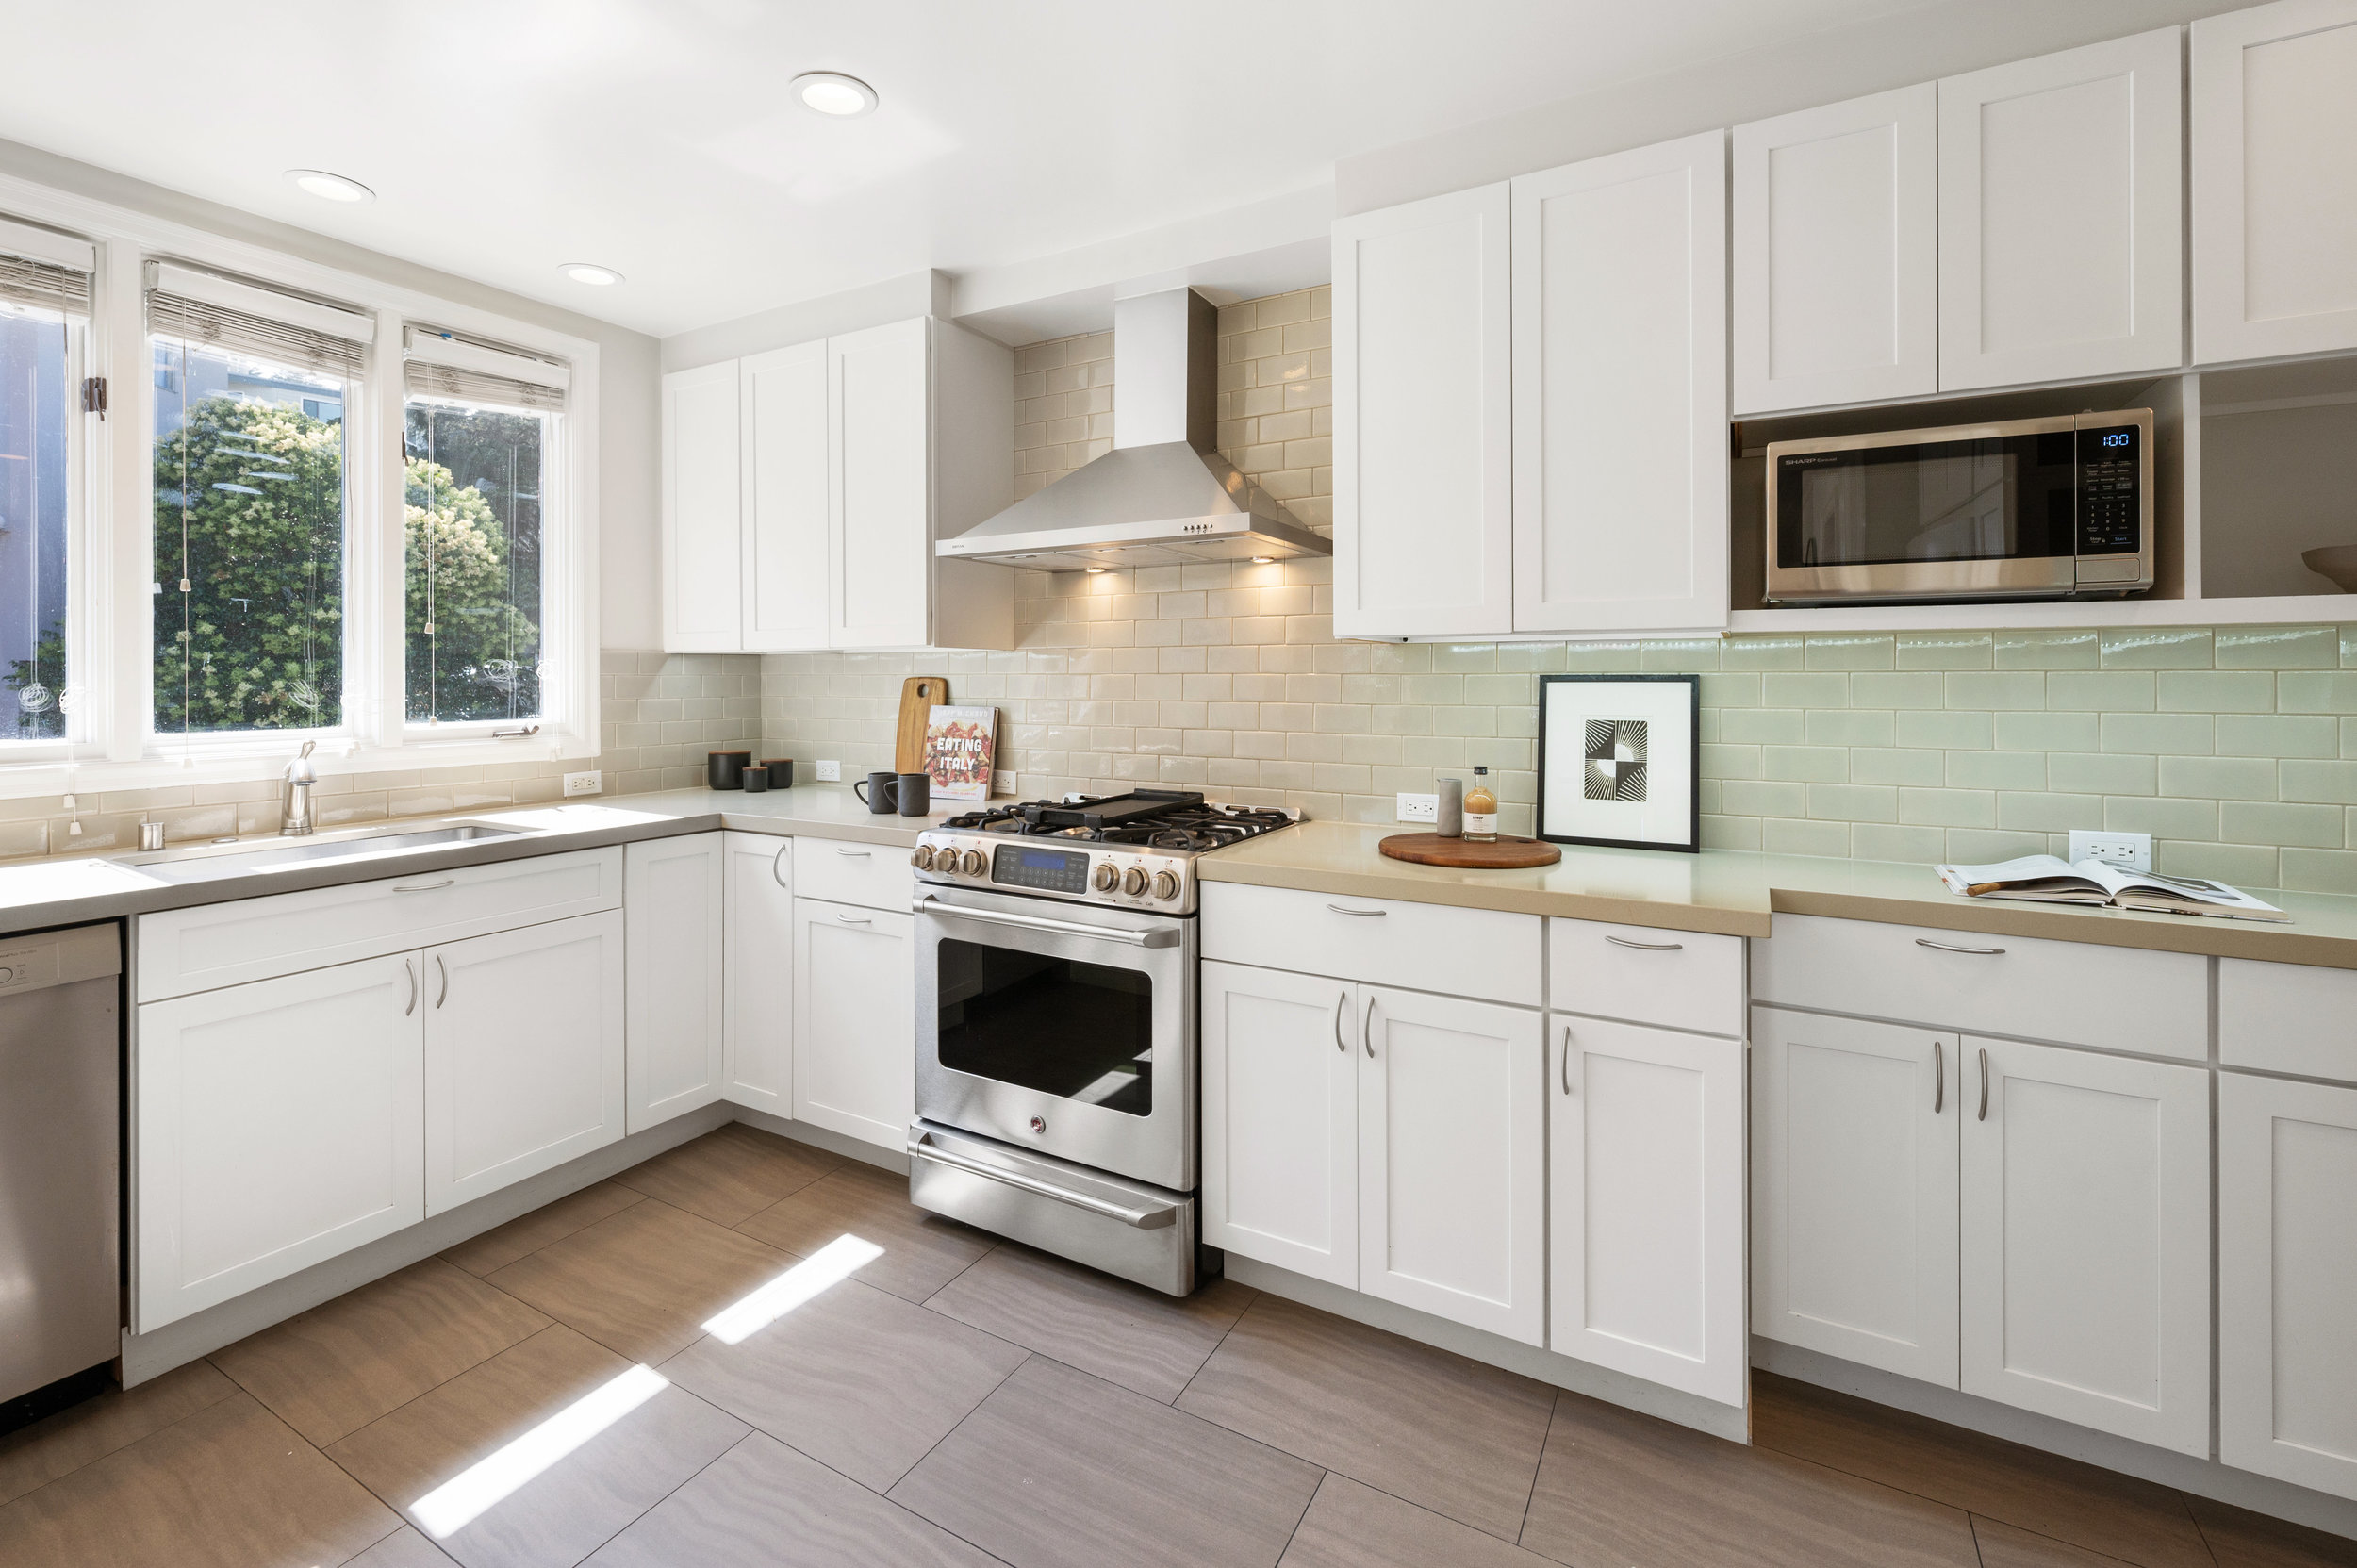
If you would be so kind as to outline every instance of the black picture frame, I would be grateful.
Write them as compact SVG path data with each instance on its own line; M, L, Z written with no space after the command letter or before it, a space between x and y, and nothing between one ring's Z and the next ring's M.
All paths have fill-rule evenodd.
M1700 678L1698 674L1609 673L1542 674L1539 685L1538 800L1533 811L1537 836L1549 842L1581 846L1634 849L1689 853L1700 852ZM1645 758L1648 769L1667 760L1673 767L1680 765L1687 780L1689 806L1684 841L1610 838L1551 831L1547 814L1549 771L1554 751L1549 731L1550 687L1575 683L1662 685L1681 684L1687 687L1688 742L1683 759Z

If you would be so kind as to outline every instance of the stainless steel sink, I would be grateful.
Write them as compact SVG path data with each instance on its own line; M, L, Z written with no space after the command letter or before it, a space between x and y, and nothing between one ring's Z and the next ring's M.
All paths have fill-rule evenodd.
M280 867L386 856L456 844L529 835L533 830L487 823L469 822L424 829L379 829L295 843L269 840L208 845L113 858L112 863L165 882L187 883L221 879Z

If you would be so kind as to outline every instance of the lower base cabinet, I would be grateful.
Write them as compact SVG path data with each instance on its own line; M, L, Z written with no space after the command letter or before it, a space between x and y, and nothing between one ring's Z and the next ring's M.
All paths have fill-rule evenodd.
M724 1098L734 1103L789 1118L793 1114L792 1072L794 1016L793 839L731 831L723 834L727 905L725 918Z
M1202 1227L1206 1244L1346 1288L1359 1288L1357 1015L1352 982L1207 960L1201 964L1200 1032L1202 1058Z
M2225 1463L2320 1491L2357 1499L2357 1230L2349 1207L2357 1189L2357 1090L2227 1072L2218 1081L2218 1344L2220 1457Z
M904 913L799 898L794 900L795 1038L794 1114L797 1119L895 1150L904 1148L915 1111L914 917Z
M1558 1014L1548 1023L1558 1054L1547 1088L1553 1131L1548 1162L1551 1187L1549 1349L1723 1403L1742 1405L1748 1382L1748 1342L1744 1315L1743 1042L1650 1027Z
M429 993L425 1005L425 1213L436 1214L614 1142L624 1136L624 917L618 910L462 941L424 951L420 966Z
M135 1331L143 1333L422 1220L425 993L419 954L406 952L182 997L140 1006L134 1078L137 1119Z
M625 847L624 907L627 932L627 1131L634 1133L721 1098L724 1070L725 866L720 832L633 843Z

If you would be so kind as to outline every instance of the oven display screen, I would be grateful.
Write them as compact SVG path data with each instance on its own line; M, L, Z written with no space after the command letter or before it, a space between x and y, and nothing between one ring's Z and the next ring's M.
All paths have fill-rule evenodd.
M1078 893L1086 891L1090 856L1084 851L1067 851L1003 844L994 851L992 881L997 883L1052 891Z

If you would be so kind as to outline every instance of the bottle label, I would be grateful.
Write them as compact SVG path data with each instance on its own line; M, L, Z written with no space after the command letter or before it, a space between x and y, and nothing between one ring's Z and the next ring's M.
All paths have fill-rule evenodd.
M1497 819L1495 813L1482 814L1467 811L1463 817L1463 831L1466 835L1495 835Z

